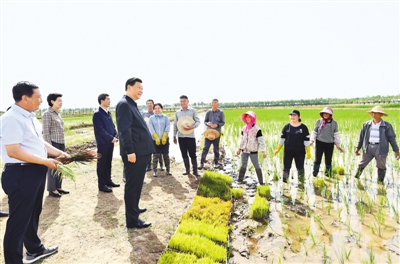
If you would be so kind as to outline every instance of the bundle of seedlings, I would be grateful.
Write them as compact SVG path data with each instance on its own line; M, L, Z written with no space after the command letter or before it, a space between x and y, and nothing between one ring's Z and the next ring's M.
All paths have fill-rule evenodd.
M61 180L66 178L72 180L74 183L76 180L76 175L72 169L66 165L71 163L74 162L78 163L85 164L88 162L91 162L100 158L100 154L93 151L84 150L76 153L71 154L69 157L59 157L55 159L61 162L61 164L57 164L57 172Z

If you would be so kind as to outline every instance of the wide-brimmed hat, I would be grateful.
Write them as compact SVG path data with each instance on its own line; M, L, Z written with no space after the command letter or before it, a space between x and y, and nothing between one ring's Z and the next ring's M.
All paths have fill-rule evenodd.
M327 113L331 115L332 116L333 115L333 111L332 108L328 107L325 107L320 113L321 118L323 114L323 113Z
M192 117L188 116L184 116L179 118L177 123L177 127L180 133L185 134L191 134L193 131L193 129L189 130L185 130L184 127L191 126L195 123L195 122Z
M204 133L205 138L206 138L212 141L213 140L219 137L220 135L220 134L217 130L213 129L207 129Z
M372 113L380 113L384 115L384 116L388 116L388 114L384 112L383 108L380 106L376 106L374 107L369 111L366 112L372 116Z

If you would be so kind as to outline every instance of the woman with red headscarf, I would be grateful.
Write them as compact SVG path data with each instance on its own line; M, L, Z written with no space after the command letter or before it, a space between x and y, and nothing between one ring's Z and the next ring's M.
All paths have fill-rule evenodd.
M258 151L261 151L263 155L263 159L267 157L266 152L266 147L264 139L262 135L262 131L256 124L256 115L253 111L248 111L241 116L242 121L246 124L241 132L241 140L237 155L241 153L242 165L239 172L239 177L238 182L242 183L246 171L248 162L248 158L250 157L256 171L259 183L262 185L264 185L263 177L261 168L258 159Z
M325 107L320 113L321 119L317 120L316 124L311 136L310 141L310 146L316 141L315 158L313 169L313 176L316 177L319 171L323 153L325 157L325 176L331 177L332 171L332 159L334 147L335 144L339 151L344 152L340 146L340 141L337 122L333 118L333 110L329 107Z

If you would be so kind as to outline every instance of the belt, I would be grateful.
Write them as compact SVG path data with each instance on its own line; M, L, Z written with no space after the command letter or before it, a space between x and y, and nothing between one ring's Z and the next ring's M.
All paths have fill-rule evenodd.
M10 166L29 166L38 165L40 164L28 163L5 163L4 165L5 167Z
M380 143L378 142L369 142L369 144L374 145L376 145Z

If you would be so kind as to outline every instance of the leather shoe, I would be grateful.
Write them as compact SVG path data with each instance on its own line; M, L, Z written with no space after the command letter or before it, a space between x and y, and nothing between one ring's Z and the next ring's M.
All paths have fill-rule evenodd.
M143 213L147 211L147 209L145 208L139 208L139 213Z
M146 171L147 172L152 170L150 166L147 166Z
M61 194L69 194L70 192L68 190L58 189L56 190Z
M152 225L151 224L150 222L145 222L139 219L138 219L136 223L135 223L131 226L127 226L127 228L146 228Z
M0 217L8 217L9 215L9 213L0 211Z
M112 189L107 186L102 186L104 187L99 187L99 190L103 192L109 193L112 192Z
M56 198L60 198L61 196L61 194L59 193L54 193L53 191L49 191L49 196L55 197Z
M111 183L105 184L109 187L120 187L120 184L117 184L113 182L109 182Z

